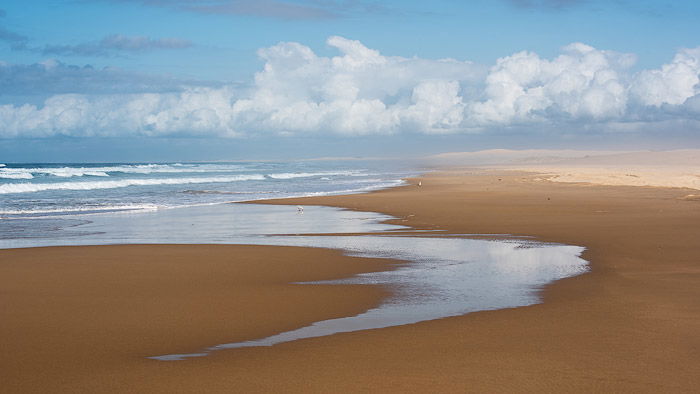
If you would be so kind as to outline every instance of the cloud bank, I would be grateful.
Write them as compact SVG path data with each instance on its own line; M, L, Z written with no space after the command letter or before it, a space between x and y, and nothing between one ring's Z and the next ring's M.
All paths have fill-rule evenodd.
M25 36L12 31L7 29L0 24L0 42L3 42L10 46L11 49L16 50L20 50L25 48L27 44L29 39ZM0 8L0 18L4 18L6 16L6 12Z
M72 45L46 45L39 47L29 45L30 38L9 30L0 25L0 42L4 42L13 50L34 52L46 55L83 56L112 57L122 53L140 53L161 50L184 49L192 47L193 43L188 40L177 38L153 38L145 36L130 36L118 34L108 35L98 41L93 41ZM0 8L0 18L5 17L5 11Z
M700 131L700 48L680 50L670 62L656 69L632 72L636 57L632 55L597 49L581 43L570 44L554 59L545 59L535 53L524 51L501 58L491 67L450 59L428 59L387 56L356 41L340 37L330 37L326 42L340 53L332 57L319 56L304 44L289 42L262 49L257 53L265 63L249 87L188 87L176 92L115 94L56 94L45 100L42 105L10 104L0 106L0 135L5 138L62 135L81 136L168 135L223 136L319 134L363 135L368 134L486 132L511 128L517 130L560 129L569 132L612 131L642 131L662 124Z
M71 93L89 95L104 95L146 93L165 93L180 92L193 86L206 87L221 87L221 83L202 81L185 80L163 75L150 75L127 71L112 67L96 68L90 65L81 66L69 65L53 59L49 59L40 63L25 65L0 63L0 102L10 103L25 100L35 103L40 104L49 97L59 94Z
M47 55L88 56L100 56L107 57L116 55L118 53L129 52L134 53L158 50L185 49L193 46L192 42L183 39L175 38L152 38L144 36L128 36L117 34L109 35L98 41L84 43L73 45L49 45L39 48L32 48L31 50Z
M388 8L375 1L354 0L227 0L96 0L120 3L135 3L150 6L169 8L179 11L203 14L232 15L251 16L287 20L322 20L344 18L357 15L384 13L390 12Z

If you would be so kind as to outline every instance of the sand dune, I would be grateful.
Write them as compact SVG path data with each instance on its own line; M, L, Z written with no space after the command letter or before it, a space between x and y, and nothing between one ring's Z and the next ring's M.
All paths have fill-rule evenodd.
M618 152L559 150L491 150L487 151L443 154L427 158L428 163L448 164L454 166L469 166L492 167L541 173L540 180L611 185L669 187L700 189L700 150L689 150Z
M587 167L520 167L516 169L541 172L545 175L538 179L560 182L588 183L602 185L616 185L685 188L700 190L700 168L678 167L669 167L656 169L627 166L601 167L597 168Z
M471 152L453 152L434 155L423 158L423 162L427 165L438 166L463 166L504 165L518 163L528 163L532 164L545 163L555 163L570 159L583 158L593 156L604 156L614 154L631 153L626 151L569 150L552 150L538 149L520 150L498 149L493 149Z
M547 173L546 179L557 182L578 182L605 185L613 185L669 187L700 189L700 150L677 150L675 151L643 152L634 152L567 159L547 165L513 165L515 169L529 170Z

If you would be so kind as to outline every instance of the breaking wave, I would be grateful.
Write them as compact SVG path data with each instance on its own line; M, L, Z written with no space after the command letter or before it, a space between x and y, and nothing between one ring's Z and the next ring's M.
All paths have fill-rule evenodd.
M323 175L366 176L355 171L340 171L336 172L294 173L264 174L252 174L212 177L164 178L140 179L128 179L97 181L66 182L46 183L22 183L0 184L0 194L19 193L28 193L49 190L85 190L108 189L135 186L168 185L210 183L224 183L241 181L273 179L285 180L297 178L303 178L314 177ZM13 178L16 179L30 179L28 178Z
M81 213L92 213L117 211L150 210L156 210L160 208L158 205L152 204L141 204L137 205L123 205L89 206L65 208L37 209L0 210L0 217L14 215L28 215L62 214Z
M222 183L253 180L265 180L264 175L254 174L252 175L245 175L222 177L196 178L172 178L150 179L129 179L106 181L72 182L42 183L26 183L4 184L0 185L0 194L19 193L28 193L49 190L86 190L109 189L133 186L166 185L191 184L204 183Z
M236 165L186 165L177 163L175 164L142 164L95 167L45 167L23 168L8 168L5 166L0 166L0 178L21 179L30 179L36 175L44 175L62 177L100 176L105 177L111 176L108 173L137 174L168 173L203 173L240 171L244 166Z
M11 179L32 179L34 178L32 174L31 173L21 172L4 172L0 171L0 178Z
M366 176L358 171L340 171L338 172L325 172L303 173L286 173L270 174L266 176L273 179L290 179L307 177L326 176Z
M38 176L51 176L64 178L90 176L105 177L120 174L135 174L180 173L218 173L243 171L245 167L238 165L195 165L175 164L171 165L155 164L144 164L142 165L131 165L96 167L61 167L9 168L0 165L0 178L11 179L32 179ZM325 176L365 176L359 171L337 171L336 172L290 173L268 174L271 179L288 179L300 177Z

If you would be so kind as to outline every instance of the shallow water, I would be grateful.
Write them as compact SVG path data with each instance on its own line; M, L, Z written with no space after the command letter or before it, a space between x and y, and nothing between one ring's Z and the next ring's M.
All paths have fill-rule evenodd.
M203 356L218 350L245 347L268 346L300 339L330 335L338 333L380 328L414 323L480 311L531 305L540 301L537 290L552 281L586 272L587 263L579 257L584 248L575 246L544 244L523 240L482 240L455 238L424 238L409 236L328 236L324 237L268 237L266 244L277 245L312 246L342 249L352 256L385 257L404 260L409 262L393 271L362 274L349 279L314 283L339 284L368 284L392 286L393 294L378 307L356 316L320 321L309 326L267 337L248 341L215 345L196 353L155 356L150 358L165 361L170 361Z
M441 237L439 233L424 234L411 232L406 227L381 223L391 217L386 215L324 207L305 207L303 214L298 212L296 207L240 204L217 205L137 213L112 213L71 217L71 226L52 230L50 237L0 239L0 248L61 245L129 244L148 243L193 243L280 245L330 248L344 250L348 255L402 260L406 262L393 271L363 274L343 280L320 282L334 284L372 284L392 287L392 295L379 306L356 316L317 322L312 325L265 338L256 338L243 342L210 345L200 352L187 354L153 355L156 360L181 360L188 357L204 356L216 350L242 347L267 346L289 341L346 332L408 324L479 311L523 306L541 302L537 290L552 281L580 274L587 270L587 262L579 257L584 249L577 246L538 243L530 240L514 238L492 240L450 236ZM345 234L364 233L369 235L331 235L315 236L309 234ZM35 218L37 224L47 219ZM54 221L44 226L57 226Z
M304 213L299 213L295 206L283 206L248 204L217 204L203 206L165 209L143 212L126 211L88 215L73 215L61 218L56 217L12 219L0 219L1 234L13 228L12 235L0 240L0 248L70 245L130 244L161 243L194 244L223 244L264 243L267 236L277 234L363 233L397 230L406 227L383 224L390 216L375 213L361 212L322 207L306 207Z

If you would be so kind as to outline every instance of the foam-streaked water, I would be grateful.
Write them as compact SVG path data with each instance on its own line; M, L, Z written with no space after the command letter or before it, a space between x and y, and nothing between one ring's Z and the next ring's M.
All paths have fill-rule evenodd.
M0 218L13 218L69 215L77 213L99 213L124 210L139 211L257 199L359 192L398 185L402 178L416 173L397 163L384 161L349 161L249 162L227 163L178 163L156 164L123 163L107 164L7 164L0 167ZM0 238L3 238L2 226L0 222Z

